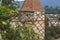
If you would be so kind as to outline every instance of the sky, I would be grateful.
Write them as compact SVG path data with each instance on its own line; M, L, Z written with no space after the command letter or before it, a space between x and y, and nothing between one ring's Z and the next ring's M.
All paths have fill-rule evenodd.
M25 0L17 0L19 1L23 1ZM16 1L18 1L16 0L14 0Z
M60 6L60 0L40 0L43 6L44 5L55 6ZM25 0L17 0L19 1L23 1ZM18 1L16 0L14 0L16 1Z
M60 0L41 0L42 4L45 5L56 6L60 6Z

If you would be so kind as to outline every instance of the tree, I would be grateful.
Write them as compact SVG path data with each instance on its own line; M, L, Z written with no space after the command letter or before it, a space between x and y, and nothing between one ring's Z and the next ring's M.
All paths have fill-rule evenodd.
M31 26L26 27L22 27L18 25L17 28L13 29L15 28L12 28L10 23L12 19L12 16L18 14L19 13L16 9L15 11L15 7L13 10L13 7L11 5L12 8L11 8L8 6L10 3L9 4L7 3L12 1L8 1L5 5L4 3L5 3L4 1L3 4L0 5L0 40L40 40L39 36L33 31Z
M2 3L1 4L5 6L7 6L11 9L15 9L14 10L18 8L20 6L18 0L16 3L15 0L2 0Z
M0 5L0 35L2 35L2 39L0 40L5 39L3 40L8 40L5 36L5 34L10 32L14 32L14 30L9 27L11 27L10 22L12 16L10 15L17 13L17 11L15 10L13 10L5 6Z
M48 24L48 20L49 21L47 17L45 19L45 26L46 24L45 29L45 40L55 40L59 38L60 38L60 26L53 26L52 24L51 28ZM49 14L47 15L51 14L58 14L59 15L60 8L59 10L58 7L54 8L55 7L50 7L46 6L46 10L45 8L46 12L46 14ZM53 15L52 17L54 18L56 17ZM59 17L57 17L56 18L58 18L59 21Z

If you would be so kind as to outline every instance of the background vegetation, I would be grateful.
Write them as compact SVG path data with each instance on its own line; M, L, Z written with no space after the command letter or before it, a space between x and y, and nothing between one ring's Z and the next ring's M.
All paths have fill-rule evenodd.
M19 7L18 2L16 4L14 0L2 0L0 4L0 40L40 40L39 36L35 33L30 25L26 26L28 27L23 27L19 26L16 28L11 28L11 24L10 23L12 19L11 19L13 15L19 14L19 10L16 9ZM55 27L54 26L50 27L49 28L47 21L48 23L48 19L46 17L46 22L45 20L46 24L45 36L45 40L54 40L58 38L60 38L60 27L59 26ZM56 8L46 6L45 8L46 10L46 14L60 14L60 10L57 6ZM59 16L59 18L60 18L60 17Z
M40 40L39 35L38 35L33 31L32 27L28 25L27 27L22 27L18 25L17 28L12 28L10 23L12 19L13 16L19 14L19 10L16 9L19 7L15 7L20 5L16 4L14 0L2 0L0 4L0 40Z
M45 20L46 18L45 23L45 40L55 40L59 38L60 38L60 26L53 26L53 25L50 27L49 28L48 22L48 18L46 16ZM60 14L59 10L60 11L60 9L57 8L59 7L53 8L50 9L50 7L46 7L46 14ZM60 16L56 18L58 18L59 20ZM49 10L50 10L50 11L49 12ZM56 11L56 12L55 13L55 11Z

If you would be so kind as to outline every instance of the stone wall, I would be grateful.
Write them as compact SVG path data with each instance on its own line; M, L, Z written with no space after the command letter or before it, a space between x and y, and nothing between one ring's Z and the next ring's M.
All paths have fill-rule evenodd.
M44 12L21 12L20 16L19 17L19 21L23 24L21 25L26 26L26 24L31 24L33 28L33 30L37 33L39 34L37 35L40 35L41 40L44 40L45 34L45 21L44 23L45 19Z

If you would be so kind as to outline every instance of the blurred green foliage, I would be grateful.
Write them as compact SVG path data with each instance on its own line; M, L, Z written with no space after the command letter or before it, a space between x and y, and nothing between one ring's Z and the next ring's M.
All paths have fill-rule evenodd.
M13 10L5 6L0 5L0 36L2 39L0 39L0 40L4 40L3 39L6 40L8 39L5 37L5 34L9 34L6 36L10 35L10 36L12 35L7 33L15 32L13 30L13 29L10 28L11 24L10 26L11 17L13 16L10 15L17 13L17 11L15 10Z
M18 26L16 27L18 28L11 28L11 24L10 23L12 19L10 18L14 17L12 16L20 13L16 10L11 9L8 7L4 5L0 5L0 40L40 40L39 35L34 32L31 26L24 27Z
M2 0L2 4L0 4L0 40L40 40L39 35L34 32L31 26L23 27L20 26L14 29L15 28L11 28L11 24L10 23L12 19L11 19L13 15L15 15L19 13L20 12L16 11L16 7L12 5L14 5L12 2L12 0L4 0L6 1ZM60 27L59 26L55 27L54 26L50 27L48 25L48 19L46 17L45 26L46 24L45 29L46 27L45 34L45 40L54 40L58 38L60 38ZM53 13L52 11L50 12L50 9L46 9L49 10L48 13ZM56 7L56 12L58 10ZM58 12L59 14L60 12L60 11ZM51 10L53 10L52 8ZM14 1L15 0L13 0L13 1ZM59 8L59 10L60 10L60 9ZM59 17L60 19L60 16Z
M51 26L53 27L46 27L46 31L44 32L46 32L45 36L45 40L52 40L53 37L54 40L60 38L60 27L56 26L58 27Z
M21 40L40 40L39 35L34 32L32 28L32 26L29 26L25 27L19 27L16 32L19 37L19 39L15 38L18 40L20 39Z
M16 3L15 0L1 0L1 4L4 6L10 7L9 8L14 10L19 8L20 6L18 0Z

